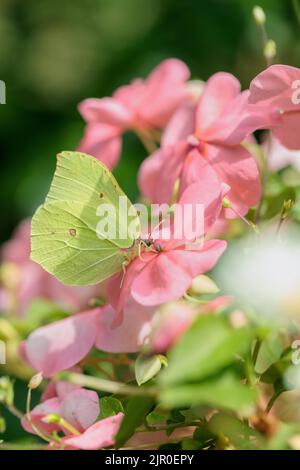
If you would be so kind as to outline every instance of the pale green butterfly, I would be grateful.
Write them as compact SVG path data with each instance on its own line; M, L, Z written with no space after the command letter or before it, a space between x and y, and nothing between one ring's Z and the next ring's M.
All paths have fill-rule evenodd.
M57 158L57 165L54 177L49 192L43 205L39 207L32 219L31 232L31 259L38 263L47 271L59 279L62 283L72 285L85 285L99 283L116 273L121 271L132 258L138 255L142 241L140 239L141 226L138 214L136 210L119 186L111 172L99 161L89 155L78 152L61 152ZM99 234L97 213L102 204L109 204L115 209L117 230L114 238L108 238L104 235ZM123 197L123 210L119 211L119 199ZM121 238L117 235L120 230L126 235ZM133 235L127 228L134 226Z

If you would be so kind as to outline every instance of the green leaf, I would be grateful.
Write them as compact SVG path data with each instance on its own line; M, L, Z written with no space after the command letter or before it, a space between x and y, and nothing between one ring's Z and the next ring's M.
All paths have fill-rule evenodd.
M200 448L201 446L201 442L193 439L191 438L184 438L182 441L181 445L181 449L184 450L196 450Z
M162 424L166 422L167 416L167 414L163 414L158 411L154 410L148 414L146 418L147 425L152 426L154 426L158 424Z
M104 397L100 399L100 419L102 419L107 418L107 417L116 415L120 412L124 412L123 406L121 402L117 399L109 396L110 397Z
M267 196L263 203L262 208L262 216L267 219L269 219L280 213L285 200L295 200L295 192L293 188L284 188L280 193L273 195Z
M273 384L278 381L282 380L283 376L287 370L292 364L292 356L295 351L288 347L282 354L279 359L272 364L269 368L267 368L260 378L261 381L266 383Z
M256 397L256 391L248 386L241 383L240 379L231 372L225 372L220 377L199 383L173 386L162 391L160 395L160 399L163 406L172 407L179 407L199 404L231 409L247 415L252 410Z
M284 349L283 340L279 336L277 332L271 332L262 342L260 347L259 352L255 366L255 370L258 374L262 374L264 372L274 363L279 359Z
M154 404L153 398L149 397L133 397L129 399L125 408L125 415L118 433L116 437L116 448L123 446L134 433L137 427L141 425L144 421L146 419L146 415L150 412Z
M161 370L162 364L161 356L157 355L152 355L152 356L141 354L137 358L135 364L135 374L136 380L139 386L145 383L153 378Z
M214 415L209 421L207 426L210 431L216 436L225 436L235 448L240 449L247 450L247 449L251 450L260 448L263 442L263 439L260 433L254 429L249 427L247 421L242 421L236 417L222 412Z
M22 321L25 327L31 330L35 329L44 324L54 321L61 320L67 316L67 312L62 309L57 305L51 302L41 298L38 298L33 300L30 304Z
M160 381L163 386L175 384L190 381L201 380L232 363L238 354L242 354L249 350L253 336L252 331L247 327L234 330L223 317L211 316L202 316L197 320L179 342L175 346L169 355L169 367L161 374Z

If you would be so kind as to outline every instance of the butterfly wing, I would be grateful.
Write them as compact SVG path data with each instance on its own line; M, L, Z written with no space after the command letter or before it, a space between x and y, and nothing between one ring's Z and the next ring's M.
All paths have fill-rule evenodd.
M94 210L95 217L100 213L102 208L104 213L105 207L109 206L115 210L116 218L116 234L113 240L115 244L121 248L129 248L133 243L135 239L139 237L141 231L139 218L136 210L118 184L111 172L98 160L86 154L78 152L61 152L57 158L57 164L55 174L45 203L57 200L62 201L72 201L80 203Z
M78 152L63 152L58 155L56 171L44 205L39 208L32 219L31 242L31 258L65 284L74 285L84 285L100 283L122 269L122 264L127 259L123 249L130 248L140 233L140 220L134 207L118 185L114 177L104 165L91 156ZM106 230L107 226L113 230Z
M97 234L97 220L92 207L82 203L56 200L51 202L47 202L39 208L32 219L31 236L31 258L42 266L45 270L57 277L62 283L70 285L87 285L99 283L121 270L126 256L113 241L99 238Z

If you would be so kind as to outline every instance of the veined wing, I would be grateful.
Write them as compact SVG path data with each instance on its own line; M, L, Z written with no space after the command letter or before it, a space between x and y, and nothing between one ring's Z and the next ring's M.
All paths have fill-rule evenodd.
M47 202L39 208L32 219L31 238L31 258L42 266L47 271L59 279L62 283L72 285L86 285L99 283L121 270L125 255L115 242L106 238L100 238L97 234L97 219L94 213L94 208L88 205L77 202L61 201Z
M109 206L115 210L117 227L116 232L115 244L122 248L128 248L133 245L134 239L139 237L141 229L138 215L134 207L123 191L122 191L112 173L99 161L93 157L83 153L77 152L63 152L57 155L57 165L54 177L45 203L57 200L64 201L72 201L87 205L94 210L94 214L104 212L106 207ZM134 231L131 228L136 227Z

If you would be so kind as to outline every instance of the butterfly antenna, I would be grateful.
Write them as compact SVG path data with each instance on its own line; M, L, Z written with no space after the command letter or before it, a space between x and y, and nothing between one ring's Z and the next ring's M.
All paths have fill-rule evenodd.
M126 260L124 261L123 261L122 265L122 269L123 273L120 285L120 289L122 288L124 280L126 273L127 260Z
M143 261L144 262L146 262L146 260L142 257L141 248L143 244L146 248L148 248L147 244L143 241L145 240L140 240L138 246L138 255L139 259Z
M152 237L153 232L159 228L165 221L167 219L162 219L151 231L148 235L149 238L153 238Z

